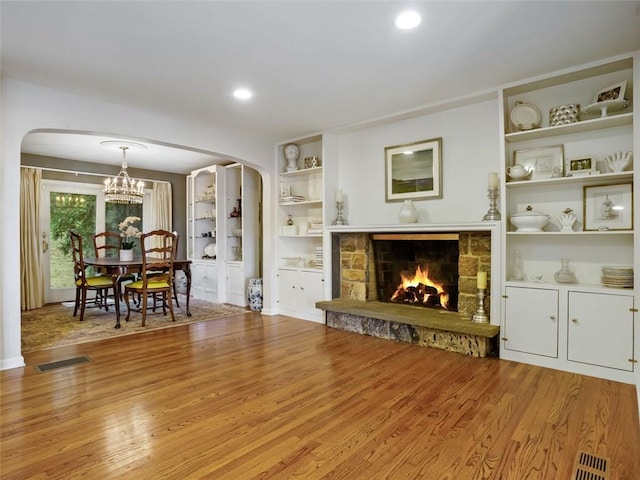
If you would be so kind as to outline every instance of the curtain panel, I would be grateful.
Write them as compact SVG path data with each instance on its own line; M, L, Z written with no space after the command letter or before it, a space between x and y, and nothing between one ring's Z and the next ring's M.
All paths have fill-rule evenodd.
M20 209L20 254L21 262L20 266L21 298L21 310L28 310L40 308L44 305L44 284L42 268L42 258L40 246L41 233L40 228L40 208L42 185L42 173L40 169L26 168L21 168Z

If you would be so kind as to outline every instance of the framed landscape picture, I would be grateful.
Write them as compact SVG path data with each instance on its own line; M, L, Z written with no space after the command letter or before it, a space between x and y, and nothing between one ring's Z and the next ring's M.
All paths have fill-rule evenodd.
M385 160L386 202L401 201L408 199L429 199L442 198L442 137L428 140L385 148Z

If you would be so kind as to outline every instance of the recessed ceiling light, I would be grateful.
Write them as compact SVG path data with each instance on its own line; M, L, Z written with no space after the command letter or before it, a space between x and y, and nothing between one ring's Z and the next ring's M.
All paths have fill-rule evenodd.
M234 97L241 100L247 100L251 98L253 94L252 93L252 92L247 89L243 88L239 88L234 91L233 94Z
M411 11L407 11L400 14L396 17L395 24L397 28L405 30L412 29L418 26L421 22L421 18L419 14L415 12Z

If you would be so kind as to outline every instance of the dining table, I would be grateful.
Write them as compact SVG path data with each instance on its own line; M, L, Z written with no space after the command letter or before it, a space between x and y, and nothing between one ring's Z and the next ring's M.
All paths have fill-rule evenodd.
M115 285L119 285L119 281L123 278L129 275L142 272L143 261L141 256L135 257L131 260L122 260L117 257L107 257L85 258L84 261L85 265L93 267L112 276ZM191 260L183 259L177 259L173 261L174 271L180 270L184 272L186 279L186 312L188 317L191 317L189 302L191 287ZM120 328L120 298L114 298L116 313L116 329ZM153 259L147 258L147 265L153 264Z

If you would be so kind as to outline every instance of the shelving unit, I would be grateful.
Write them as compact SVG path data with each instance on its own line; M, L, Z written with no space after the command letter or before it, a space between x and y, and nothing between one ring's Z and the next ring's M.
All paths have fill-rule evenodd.
M192 291L193 297L212 302L217 302L218 298L217 237L217 219L220 213L217 198L217 166L211 166L191 172L187 177L187 257L192 260Z
M322 163L323 149L322 136L316 136L281 144L278 148L277 166L279 173L278 177L277 220L277 255L279 267L277 271L277 305L279 313L316 321L322 321L322 311L315 308L315 302L323 299L324 279L323 265L324 245L324 169L323 165L305 168L305 158L316 156ZM298 170L287 171L287 162L284 157L284 147L290 143L294 143L299 147Z
M187 177L187 229L188 235L187 252L188 258L192 260L192 290L194 297L213 302L230 303L242 306L247 306L247 289L248 279L259 276L261 231L259 221L261 187L259 174L254 170L240 164L210 166L194 171Z
M224 262L225 266L224 279L226 288L221 298L224 302L242 306L248 306L247 290L248 286L248 279L260 276L260 247L261 243L260 212L261 187L259 174L255 170L240 164L233 164L225 166L224 179L225 186L224 203L224 228L220 233L224 238Z
M628 108L601 118L585 117L574 123L549 127L547 117L540 128L514 132L509 115L517 102L529 103L544 112L558 105L578 103L584 105L592 103L593 94L605 87L626 80L628 95L633 93L634 59L630 57L509 87L501 91L504 161L502 199L504 250L501 275L505 279L501 325L502 337L501 357L514 360L633 383L631 373L638 368L634 350L635 293L639 285L636 279L635 289L617 289L601 285L601 268L608 265L635 265L639 256L635 230L584 231L585 187L637 184L632 165L625 172L609 172L605 160L607 156L620 151L634 151L634 124L637 120L632 103ZM596 173L550 178L528 180L508 181L507 166L514 165L515 151L552 147L562 144L565 160L588 157L595 161ZM511 215L525 210L530 205L534 210L550 215L550 222L539 232L518 231L509 221ZM568 258L578 283L564 284L554 281L554 273L560 270L560 258ZM565 209L571 209L577 218L572 231L563 231L558 218ZM515 280L515 252L521 259L525 280ZM624 338L618 349L613 345ZM592 351L598 345L597 354Z

